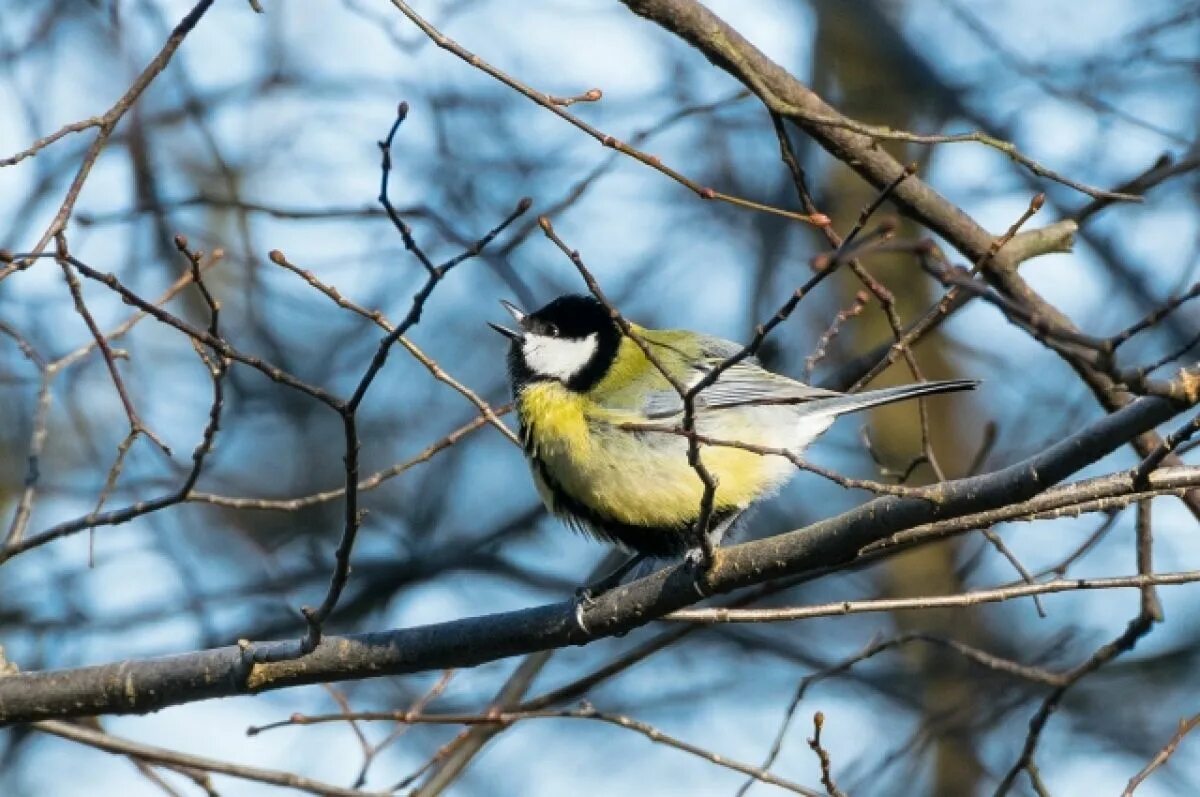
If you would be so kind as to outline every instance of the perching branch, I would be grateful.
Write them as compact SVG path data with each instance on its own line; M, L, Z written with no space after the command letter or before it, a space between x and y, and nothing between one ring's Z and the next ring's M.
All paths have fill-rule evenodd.
M300 657L299 641L251 643L162 658L52 672L21 673L0 679L0 723L107 713L138 713L190 701L283 688L296 685L469 666L529 652L576 644L626 632L696 601L693 578L687 567L674 566L601 596L583 612L589 633L577 626L574 601L387 632L326 638L310 654ZM705 583L717 594L816 569L831 573L865 547L920 524L936 524L1033 496L1183 411L1182 405L1156 396L1137 400L1039 453L997 472L942 483L936 500L886 496L839 515L776 537L719 549Z

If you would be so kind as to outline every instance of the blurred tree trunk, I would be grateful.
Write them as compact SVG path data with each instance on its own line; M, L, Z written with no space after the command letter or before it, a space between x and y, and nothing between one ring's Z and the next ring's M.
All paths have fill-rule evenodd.
M813 0L817 15L813 71L815 88L848 116L903 129L936 129L949 111L938 99L944 92L922 62L913 59L893 23L907 9L904 0ZM922 685L923 733L933 755L931 794L941 797L960 797L978 792L982 772L971 722L977 715L970 674L961 660L926 646L907 646L904 655L911 657L911 670ZM882 571L881 590L891 597L960 592L964 587L956 568L959 543L933 545L888 560ZM923 447L916 405L908 403L883 408L871 415L870 440L881 461L901 471ZM893 258L872 257L870 271L894 293L897 312L904 323L909 323L936 300L936 293L907 255ZM837 161L822 181L821 207L844 233L877 192L843 164ZM938 461L948 477L960 474L968 467L969 445L937 445L970 436L963 402L945 401L930 413L930 435ZM899 631L952 636L970 644L986 644L987 631L977 622L965 622L964 610L897 613L892 619ZM857 350L867 350L894 335L877 301L873 301L858 322L847 326L845 337ZM953 376L939 334L920 344L918 363L927 379ZM871 387L912 382L908 366L901 359ZM845 305L862 285L848 269L839 275ZM903 163L920 154L892 141L884 145ZM928 483L936 477L931 466L921 465L912 473L911 483ZM923 233L907 221L898 228L898 237L916 237Z

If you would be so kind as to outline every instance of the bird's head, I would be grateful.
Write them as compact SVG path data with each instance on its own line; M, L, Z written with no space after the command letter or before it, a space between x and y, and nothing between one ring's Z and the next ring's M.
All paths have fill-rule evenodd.
M533 313L526 313L509 302L501 302L517 323L516 330L489 323L493 329L510 339L509 367L515 387L530 381L558 381L574 391L587 391L604 377L616 357L620 344L621 332L605 307L593 297L565 294Z

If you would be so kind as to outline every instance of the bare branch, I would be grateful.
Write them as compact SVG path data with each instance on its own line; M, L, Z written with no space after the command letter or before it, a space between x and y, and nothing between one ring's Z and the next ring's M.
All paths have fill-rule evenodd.
M1180 585L1200 582L1200 570L1113 577L1066 579L1017 584L992 589L974 590L941 596L853 601L844 601L810 606L755 609L709 608L677 610L666 616L666 620L705 624L790 622L812 618L867 613L928 610L953 607L960 608L1044 594L1088 590L1108 590L1130 588L1142 590L1156 586Z
M1131 779L1121 797L1130 797L1146 778L1165 763L1178 747L1186 735L1200 725L1200 713L1188 719L1181 719L1176 733L1149 763Z
M392 0L392 4L437 45L563 119L603 145L630 157L678 182L703 199L721 201L738 207L776 215L817 226L828 223L827 217L801 214L721 192L698 183L665 164L657 157L643 152L603 132L565 110L564 105L559 99L532 89L483 60L440 32L402 0Z
M580 708L567 710L524 711L520 712L500 711L483 714L432 714L397 712L360 712L349 714L315 715L294 714L288 720L248 729L248 735L254 735L278 727L358 720L391 721L409 724L466 725L507 725L518 722L543 719L589 720L608 724L638 733L653 742L696 756L717 766L739 772L755 779L807 797L820 797L819 793L754 766L715 753L667 734L656 727L624 715L601 712L587 704Z
M312 683L473 665L513 655L579 643L627 631L695 602L694 576L687 567L671 567L598 597L586 611L587 634L576 625L574 601L397 631L326 639L304 658L294 661L300 643L293 641L226 647L161 659L43 673L25 673L0 678L0 723L104 713L132 713L201 699ZM941 503L886 495L843 514L779 536L724 548L705 578L712 592L725 592L773 579L817 570L826 573L854 560L862 548L908 529L1002 506L1034 495L1125 444L1131 438L1177 414L1181 406L1164 398L1141 398L1033 456L997 472L943 483Z
M391 792L371 792L343 788L287 772L228 762L184 753L139 743L63 721L47 720L32 725L40 731L108 752L128 756L140 761L225 775L236 778L279 786L326 797L383 797Z
M31 251L32 255L40 255L55 236L64 231L78 198L91 171L117 125L146 89L166 68L177 50L202 17L213 4L213 0L199 0L175 27L161 49L113 106L101 116L75 123L75 129L70 125L35 144L24 152L32 154L68 133L93 127L98 127L97 135L84 155L62 202L49 226ZM0 282L16 271L24 270L33 264L34 257L26 256L0 268ZM12 162L20 160L25 153L19 153ZM94 119L98 124L91 124Z
M814 727L814 736L808 740L808 744L817 756L821 770L821 779L827 793L831 797L846 797L845 793L836 785L831 772L831 758L821 743L821 733L824 723L824 714L818 711L814 715L813 721Z

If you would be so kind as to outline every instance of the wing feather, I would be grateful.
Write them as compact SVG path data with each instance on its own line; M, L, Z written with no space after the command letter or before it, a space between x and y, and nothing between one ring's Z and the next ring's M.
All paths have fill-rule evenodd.
M701 391L697 397L695 407L698 412L740 406L760 404L799 403L843 395L832 391L808 386L784 376L773 373L761 367L756 358L747 358L723 372L715 383ZM730 341L705 337L702 345L703 357L693 365L687 383L689 387L703 379L722 362L741 351L743 347ZM683 412L683 401L673 389L653 391L647 395L642 410L647 417L658 420L678 415Z

